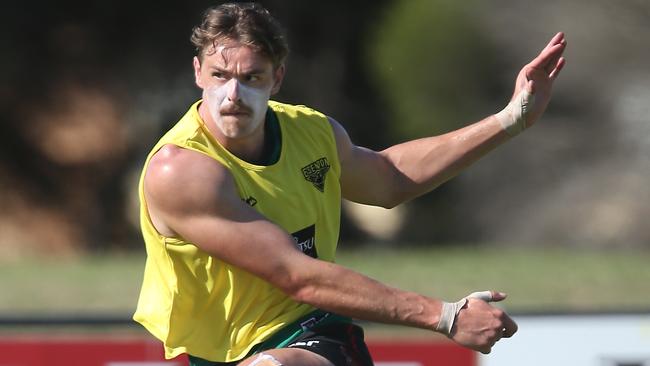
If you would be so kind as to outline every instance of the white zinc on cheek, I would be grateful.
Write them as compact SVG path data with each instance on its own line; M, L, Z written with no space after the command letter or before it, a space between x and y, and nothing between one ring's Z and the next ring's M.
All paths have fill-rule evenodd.
M263 122L268 103L270 96L270 91L263 89L255 88L244 84L233 78L222 85L216 85L209 87L204 90L204 100L215 123L225 136L234 137L240 133L250 132ZM238 103L248 108L251 112L250 120L247 126L241 126L232 122L227 124L221 117L221 109L230 103L236 103L229 98L238 99Z
M270 92L266 90L252 87L246 85L238 82L238 90L241 101L245 106L249 107L252 111L252 118L256 121L263 120L267 107L270 96Z
M225 126L221 117L220 110L224 100L226 99L227 87L226 89L224 84L220 86L214 85L205 89L203 98L214 121L217 126L226 136L230 136L234 131L230 131L230 129Z

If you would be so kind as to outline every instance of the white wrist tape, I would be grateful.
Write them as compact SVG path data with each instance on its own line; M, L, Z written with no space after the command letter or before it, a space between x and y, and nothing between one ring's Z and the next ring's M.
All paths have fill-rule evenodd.
M448 336L451 335L451 330L455 321L456 317L460 311L467 303L469 298L477 298L488 302L492 301L492 293L489 291L482 291L480 292L474 292L459 301L454 303L442 302L442 308L440 318L436 328L436 331L440 332Z
M448 336L451 334L451 330L455 321L456 316L460 311L467 303L467 298L464 298L459 301L454 303L442 302L442 308L440 318L436 328L436 331L440 332Z
M503 129L511 136L515 136L523 131L527 127L526 118L528 113L532 108L534 104L534 94L529 93L527 89L523 88L519 93L502 111L498 112L495 116L500 123Z

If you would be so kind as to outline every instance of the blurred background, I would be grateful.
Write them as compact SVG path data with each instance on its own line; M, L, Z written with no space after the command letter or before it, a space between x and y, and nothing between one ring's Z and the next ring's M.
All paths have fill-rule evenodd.
M383 280L425 291L437 284L450 299L482 285L501 286L519 278L529 281L511 285L522 292L518 309L543 308L611 309L622 303L629 308L650 308L648 260L650 256L650 46L650 1L548 0L543 2L528 0L420 0L296 1L267 0L263 3L286 27L291 48L285 85L275 100L308 105L341 121L356 144L379 149L413 138L448 132L501 110L509 100L517 72L538 53L558 30L567 33L567 64L556 84L552 102L540 123L428 195L390 211L345 203L340 260ZM129 314L136 302L144 254L137 221L137 183L144 158L158 138L173 125L201 94L193 82L190 32L204 10L215 1L175 1L10 2L0 14L2 56L0 60L0 275L0 312L9 313L90 311ZM385 268L401 252L409 263L395 269ZM420 270L400 279L406 269Z

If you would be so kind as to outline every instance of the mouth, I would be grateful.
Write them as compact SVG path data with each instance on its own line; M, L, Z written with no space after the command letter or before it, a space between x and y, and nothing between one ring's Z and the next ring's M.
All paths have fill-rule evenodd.
M250 113L243 111L224 111L220 113L223 116L240 116L247 115Z
M221 116L231 116L236 117L247 116L251 114L251 113L248 109L240 107L236 107L232 108L224 108L224 109L220 111Z

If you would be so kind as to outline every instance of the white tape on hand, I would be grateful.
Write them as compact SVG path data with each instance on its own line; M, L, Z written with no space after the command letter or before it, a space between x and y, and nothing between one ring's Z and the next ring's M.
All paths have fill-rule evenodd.
M460 311L464 307L468 301L468 298L464 298L459 301L454 303L442 302L442 308L440 318L438 323L435 330L449 336L451 335L451 330L455 321L456 316Z
M481 299L482 300L487 302L491 302L493 299L492 292L490 291L481 291L477 292L474 292L467 296L466 299L473 298Z
M435 330L449 336L451 335L451 330L454 324L456 317L462 308L466 305L470 298L476 298L490 303L493 300L492 291L481 291L477 292L474 292L459 301L454 303L442 302L442 308L439 321Z
M511 136L515 136L528 127L526 122L528 113L532 108L534 104L534 94L532 94L524 87L515 98L501 111L495 114L496 119L498 120L504 130Z

